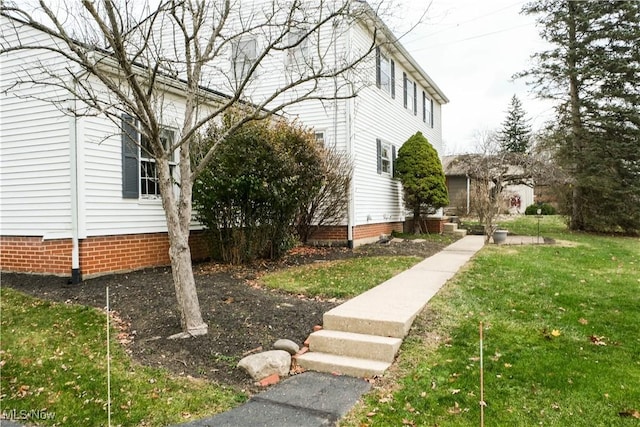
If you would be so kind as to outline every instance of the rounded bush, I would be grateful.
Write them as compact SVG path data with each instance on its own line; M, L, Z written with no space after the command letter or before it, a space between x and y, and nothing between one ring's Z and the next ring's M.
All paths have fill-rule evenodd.
M540 204L533 204L528 206L525 211L525 215L537 215L537 210L540 209L542 215L555 215L556 213L556 209L551 205L547 203L544 203Z

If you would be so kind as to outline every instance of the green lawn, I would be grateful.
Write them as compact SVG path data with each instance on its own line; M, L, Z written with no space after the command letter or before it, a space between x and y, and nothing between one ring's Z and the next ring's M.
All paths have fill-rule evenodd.
M567 233L558 217L546 217L541 220L542 235L556 238L559 244L552 246L488 246L478 254L469 267L443 288L419 318L403 344L397 363L358 409L342 422L342 426L461 426L480 425L480 375L479 324L483 322L485 424L493 426L637 426L640 418L640 239ZM537 229L537 218L527 217L511 222L504 227L519 234L530 234Z
M0 364L1 374L1 408L4 415L30 415L29 423L66 426L92 426L107 425L106 315L93 308L49 302L26 296L9 288L1 288L0 292L1 326ZM246 399L246 395L238 394L221 386L201 381L175 377L164 371L134 365L116 340L114 331L111 335L111 361L112 425L133 426L164 426L224 411Z
M328 298L351 298L387 280L421 261L423 258L395 256L396 257L367 257L318 263L291 268L267 274L262 277L262 281L267 287L281 289L289 292Z

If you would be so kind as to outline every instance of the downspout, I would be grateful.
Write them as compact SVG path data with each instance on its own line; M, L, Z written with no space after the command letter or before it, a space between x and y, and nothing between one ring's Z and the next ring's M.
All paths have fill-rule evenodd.
M470 178L467 174L466 176L466 214L468 215L470 212Z
M72 255L71 284L79 284L82 280L82 276L80 268L79 230L79 212L78 189L78 150L77 146L78 138L78 118L76 114L76 101L74 98L70 103L71 116L70 117L70 185L71 207Z
M346 151L347 157L353 166L351 178L349 182L349 200L347 212L347 242L348 248L353 249L354 247L354 234L353 230L355 226L355 169L355 162L353 157L354 153L353 144L354 146L352 127L353 116L355 109L354 105L355 101L355 97L351 97L346 100L346 108L347 106L345 126L346 124ZM347 32L346 52L351 52L352 42L352 27L350 26Z

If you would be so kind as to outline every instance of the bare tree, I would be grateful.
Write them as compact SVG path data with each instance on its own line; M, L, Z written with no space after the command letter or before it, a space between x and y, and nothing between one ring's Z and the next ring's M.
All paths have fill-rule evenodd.
M497 227L496 220L509 196L506 187L514 185L520 185L533 186L536 178L543 177L549 166L544 158L526 153L517 153L499 150L499 142L494 131L482 130L475 133L478 153L459 156L455 161L458 167L466 173L472 181L472 192L473 208L485 230L486 242L490 239Z
M248 122L284 112L288 106L311 100L318 101L352 98L371 79L363 77L362 70L371 65L369 60L376 45L380 12L365 2L349 0L276 0L248 2L232 1L162 0L158 3L123 0L86 0L54 6L43 0L31 8L28 1L1 2L2 33L0 37L0 55L24 52L54 54L59 60L58 66L36 60L25 65L8 91L20 97L22 87L54 87L66 95L46 100L57 104L68 115L104 115L131 137L129 142L143 147L154 160L169 235L171 264L183 332L175 336L186 337L206 334L208 328L202 317L195 286L188 242L192 217L192 190L195 179L208 165L218 144L214 144L197 164L192 162L191 153L198 135L208 123L239 103L245 104L244 112L219 138L218 142ZM373 37L367 47L346 51L333 48L355 22L366 23ZM172 142L163 136L163 124L172 113L180 131ZM25 29L38 31L47 37L24 37ZM265 85L265 80L283 77L277 84ZM178 155L175 174L169 160ZM275 68L286 54L285 68ZM77 108L69 110L69 100L76 101ZM176 107L176 97L180 98L180 108Z

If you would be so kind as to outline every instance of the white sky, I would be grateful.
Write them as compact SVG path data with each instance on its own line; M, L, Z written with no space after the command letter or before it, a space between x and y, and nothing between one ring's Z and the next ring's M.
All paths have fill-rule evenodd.
M511 97L515 94L521 100L534 131L552 117L552 104L537 100L521 78L513 82L512 75L531 67L530 54L544 50L544 42L539 38L533 17L521 15L520 11L525 0L433 0L424 21L401 41L404 46L451 101L443 107L443 136L446 154L460 153L473 151L475 144L473 134L476 130L499 129L506 116ZM400 30L414 24L418 18L416 9L423 11L430 2L426 0L404 0L398 23L390 25L398 36Z

